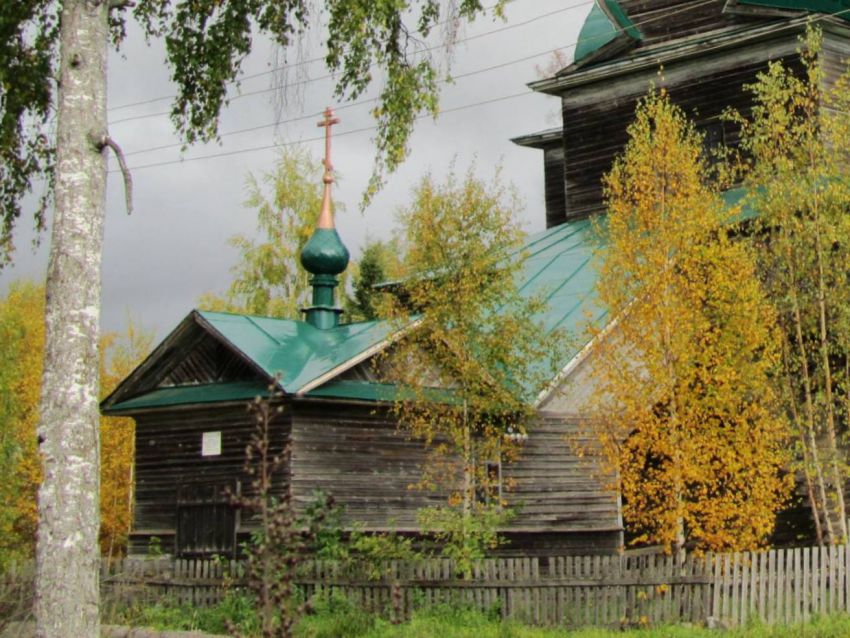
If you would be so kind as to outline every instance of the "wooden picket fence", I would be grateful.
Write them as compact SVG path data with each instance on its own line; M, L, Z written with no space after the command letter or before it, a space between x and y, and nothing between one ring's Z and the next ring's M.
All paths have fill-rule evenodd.
M455 563L444 559L430 559L414 562L389 561L369 566L310 561L302 565L297 582L307 596L343 595L367 609L394 619L408 618L414 609L444 603L469 605L477 609L534 624L576 626L626 626L686 622L734 626L758 617L767 624L804 622L813 615L850 611L850 552L845 545L736 553L677 556L640 552L609 556L561 556L483 559L474 565L470 579L460 578ZM228 589L243 586L239 562L159 559L128 559L103 566L102 581L111 599L150 599L165 595L184 603L208 605L219 601Z

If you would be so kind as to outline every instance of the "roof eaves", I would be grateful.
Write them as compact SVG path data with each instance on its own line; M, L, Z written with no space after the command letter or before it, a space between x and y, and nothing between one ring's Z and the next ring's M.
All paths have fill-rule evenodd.
M561 141L563 137L563 129L560 127L514 137L509 140L516 145L526 147L544 149L557 142Z
M631 55L577 70L571 73L531 82L527 86L535 91L553 95L560 95L566 89L593 83L619 76L646 70L655 70L661 65L668 65L673 62L704 55L707 48L717 50L736 47L768 38L782 31L799 31L804 28L808 20L808 15L781 22L773 21L767 24L725 27L711 32L691 35L672 42L666 42L639 48Z
M182 406L233 403L244 403L258 396L269 397L269 386L265 382L249 381L245 382L215 383L158 388L103 409L104 414L114 415L119 414L135 414L141 411L176 408Z
M850 21L850 7L840 1L832 0L727 0L723 10L728 13L765 17L786 17L798 15L802 12L823 14L825 16L833 16L838 17L845 21Z

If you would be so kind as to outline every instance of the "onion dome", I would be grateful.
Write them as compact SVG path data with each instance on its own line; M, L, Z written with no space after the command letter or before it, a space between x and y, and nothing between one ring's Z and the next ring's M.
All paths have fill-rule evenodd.
M324 191L321 211L314 232L301 251L300 260L304 268L313 275L310 280L312 288L312 305L303 310L307 322L319 329L327 329L337 327L342 309L335 306L335 289L338 284L337 276L345 270L349 262L349 252L342 242L334 225L330 190L334 180L330 158L331 126L339 122L339 118L334 118L332 110L328 108L324 112L325 118L317 125L325 128Z
M335 228L317 228L303 248L300 257L301 263L308 272L315 275L321 274L326 275L339 275L345 270L349 262L349 251L342 242Z

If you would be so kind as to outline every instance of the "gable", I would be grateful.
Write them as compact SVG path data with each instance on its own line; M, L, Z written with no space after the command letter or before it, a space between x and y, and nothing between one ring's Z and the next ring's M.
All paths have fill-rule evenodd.
M224 343L207 333L203 333L194 346L181 361L177 359L157 385L163 387L255 380L259 378L258 374L247 362Z
M255 396L257 389L265 389L271 380L260 369L230 344L208 329L197 312L192 311L115 390L101 402L101 408L106 412L191 402L218 401Z

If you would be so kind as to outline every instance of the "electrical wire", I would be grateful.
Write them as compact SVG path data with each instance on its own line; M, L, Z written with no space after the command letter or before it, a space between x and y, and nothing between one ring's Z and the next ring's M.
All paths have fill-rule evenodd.
M486 37L528 25L538 21L573 9L592 4L596 0L584 0L575 4L548 12L520 22L513 23L479 34L459 39L449 45L454 46ZM262 72L241 76L236 82L240 82L258 78L286 69L291 69L317 62L325 61L324 55L267 70ZM109 108L108 112L116 111L166 100L173 99L177 94L168 95L125 104ZM314 78L295 82L291 86L296 86L333 77L332 73ZM442 49L445 45L434 45L421 49L418 53ZM232 99L268 92L277 88L241 94ZM453 20L447 20L434 24L438 26L446 24ZM498 5L485 6L483 11L488 11ZM418 30L412 33L416 34L421 32ZM374 63L370 68L375 67Z
M567 50L574 47L578 44L577 40L554 49L550 49L527 56L502 63L485 67L453 76L450 80L441 80L440 83L452 82L531 60L554 52ZM230 136L302 121L321 116L322 111L312 113L262 125L253 126L219 134L221 137ZM713 2L715 0L703 0L702 2L665 14L634 23L635 27L668 17L675 14ZM125 155L131 155L182 147L183 143L173 143L130 152ZM111 122L110 125L171 114L168 111L150 114L129 117ZM378 98L369 98L335 107L337 111L378 102ZM273 88L250 93L253 95L278 90ZM591 41L600 37L608 37L604 35L584 39L584 41ZM618 27L618 31L623 32L626 30ZM241 96L234 96L231 101L236 99ZM243 94L242 97L246 97L250 94Z
M139 165L128 167L131 172L146 169L230 156L302 144L325 140L324 135L287 142L278 142L266 145L211 154ZM440 115L456 112L526 96L537 95L528 91L507 95L449 108L441 111ZM374 131L378 128L375 125L334 133L334 139L345 136ZM418 120L429 118L431 114L421 114L413 119ZM109 173L118 173L118 170L110 170Z
M323 140L323 135L295 141L287 142L279 142L271 144L209 154L201 156L156 162L130 167L131 171L224 157L260 151ZM522 92L496 97L442 110L439 114L445 114L518 98L524 96L537 95L529 90ZM222 135L231 135L252 130L258 130L284 123L293 122L322 115L319 113L302 116L273 124L257 126L228 133ZM362 133L376 130L377 126L373 125L336 133L337 137ZM126 155L138 154L183 145L173 144L162 147L135 151ZM377 101L377 99L373 99L341 106L336 110L353 107L364 103ZM724 47L723 42L703 49L702 54ZM689 10L715 0L704 0L702 2L689 6ZM829 15L834 17L849 12L849 8ZM413 119L417 121L431 116L430 114L422 114ZM784 22L773 26L773 30L779 30L785 27ZM576 44L572 43L554 50L562 50ZM654 20L648 19L634 25L645 24ZM500 68L517 61L494 66ZM524 60L531 59L541 54L520 59ZM669 12L663 17L668 17L676 12ZM485 71L483 69L472 73L477 74ZM469 73L459 77L469 77ZM109 173L118 172L114 170Z

